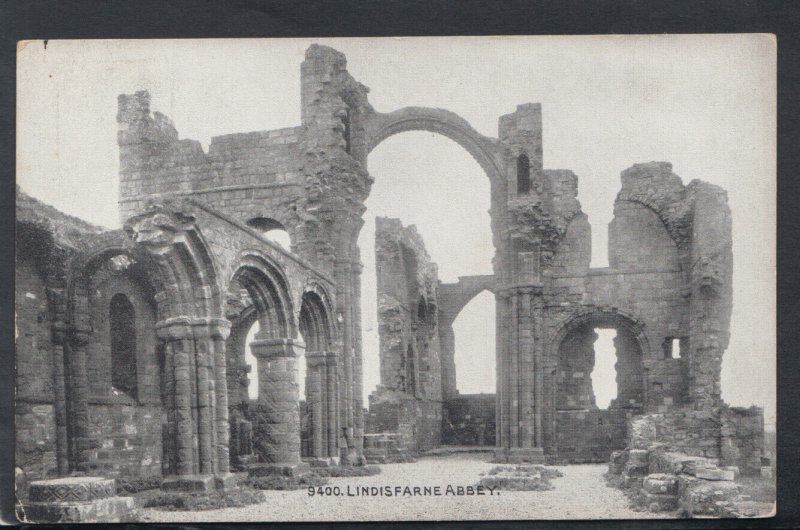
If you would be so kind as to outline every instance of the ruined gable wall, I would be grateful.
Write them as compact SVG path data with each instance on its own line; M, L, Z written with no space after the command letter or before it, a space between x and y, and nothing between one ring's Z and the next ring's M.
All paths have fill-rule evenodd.
M643 349L645 412L669 412L690 404L695 407L708 407L718 396L720 357L726 345L730 311L730 215L724 192L717 187L695 181L685 187L668 163L654 162L634 165L621 173L622 187L615 202L614 219L609 226L609 268L590 269L590 228L581 213L573 217L546 272L543 290L547 302L545 336L552 342L562 325L576 315L587 311L611 316L618 311L642 329L643 337L637 339ZM544 425L551 441L571 424L560 411L555 426ZM626 378L639 377L636 370L625 376L627 362L617 361L620 394ZM672 358L673 339L680 339L679 358ZM551 343L547 349L550 356L557 355L558 344ZM551 406L557 409L566 405L556 398ZM560 215L555 201L551 216L557 219ZM550 383L557 386L560 375L555 373ZM558 359L550 357L550 366L558 366ZM599 322L601 328L609 323Z
M367 416L367 432L398 432L403 449L415 452L431 448L441 443L442 416L441 363L438 332L437 267L430 260L421 238L414 227L403 227L399 220L378 217L376 221L376 258L378 293L378 312L381 374L381 385L370 397L369 412Z

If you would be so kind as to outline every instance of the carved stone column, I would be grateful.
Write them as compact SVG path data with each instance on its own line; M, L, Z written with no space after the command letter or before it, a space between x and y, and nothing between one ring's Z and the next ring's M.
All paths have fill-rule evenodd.
M311 415L311 445L310 452L312 457L321 458L327 455L327 446L326 439L328 434L325 419L327 415L327 408L325 402L326 386L325 375L326 369L324 352L306 352L307 365L306 382L306 403Z
M332 457L338 457L339 453L339 444L340 422L339 415L337 411L339 399L339 371L338 354L334 352L326 352L326 388L327 401L326 405L328 410L327 419L328 417L327 427L328 431L327 440L328 445L327 450L327 456Z
M263 461L272 464L300 464L300 435L299 392L297 358L306 347L301 341L290 339L258 339L250 344L251 351L257 359L259 379L258 413L255 439L256 450Z

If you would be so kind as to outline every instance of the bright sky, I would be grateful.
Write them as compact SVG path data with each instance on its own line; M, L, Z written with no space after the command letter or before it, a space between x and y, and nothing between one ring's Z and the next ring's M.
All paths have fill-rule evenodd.
M497 118L526 102L542 102L545 168L570 168L580 177L579 198L593 226L593 265L605 264L607 232L621 171L636 162L670 160L685 184L697 177L728 189L734 228L734 303L731 344L723 359L723 398L735 405L765 405L767 422L775 421L775 44L768 36L717 35L713 36L471 38L291 39L136 41L64 41L32 42L21 48L18 59L18 181L24 191L68 213L108 227L118 226L117 193L118 156L115 119L117 95L147 88L152 96L152 107L173 118L181 138L199 139L206 149L211 136L300 125L299 69L306 49L313 42L330 45L347 54L350 74L370 88L370 101L377 110L386 112L407 106L441 107L458 113L486 136L497 136ZM400 217L405 224L416 224L445 281L454 281L460 275L491 272L488 178L466 152L448 139L421 132L400 134L379 145L369 158L369 170L376 178L360 243L365 266L363 311L365 334L365 393L378 383L377 342L375 325L373 236L375 215ZM493 297L484 294L465 309L456 324L458 385L462 393L494 391ZM610 386L597 394L611 395Z

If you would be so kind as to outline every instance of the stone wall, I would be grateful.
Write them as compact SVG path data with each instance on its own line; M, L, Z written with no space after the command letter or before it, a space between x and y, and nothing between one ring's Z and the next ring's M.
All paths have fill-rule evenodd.
M379 387L369 398L369 408L366 418L366 430L368 434L389 433L398 433L399 447L413 455L433 448L442 444L442 431L443 415L441 402L417 399L404 392Z
M733 407L724 407L721 416L720 458L722 466L737 466L743 475L755 475L761 473L762 463L761 458L766 455L765 448L763 409L756 407L745 408Z
M446 445L471 446L494 446L496 441L496 394L462 394L457 397L446 400L443 405L442 443Z

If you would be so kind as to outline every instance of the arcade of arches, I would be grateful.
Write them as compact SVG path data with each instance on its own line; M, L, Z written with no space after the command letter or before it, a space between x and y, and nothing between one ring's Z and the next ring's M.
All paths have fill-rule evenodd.
M214 137L206 153L196 141L180 138L170 118L151 110L147 92L118 96L121 231L98 228L18 193L16 293L17 337L16 463L30 479L82 472L108 476L220 477L248 465L296 466L309 459L333 465L392 458L384 449L411 454L445 443L493 444L497 458L512 461L602 461L629 441L628 423L640 415L721 415L720 363L728 341L731 306L731 223L725 190L695 179L686 186L665 161L634 165L623 172L609 231L609 268L590 269L590 227L577 198L578 177L570 171L543 169L541 105L529 103L500 118L497 139L478 134L465 120L446 110L410 107L382 114L370 106L366 88L348 74L342 53L313 44L301 66L302 124L290 128ZM369 151L389 136L411 130L432 131L456 141L478 162L490 181L495 273L442 284L418 234L390 218L377 221L380 352L362 352L359 232L372 178L364 168ZM496 394L489 403L465 402L456 389L452 325L460 310L477 294L488 289L496 299ZM607 409L598 409L591 388L593 329L616 329L618 396ZM362 356L381 355L381 387L363 404ZM725 457L726 434L709 428L703 450L708 457ZM474 406L486 420L479 435L458 429ZM249 346L257 361L251 369L245 359L247 333L256 321L260 330ZM289 249L270 240L268 231L286 230ZM248 396L249 379L257 379L257 400ZM298 378L300 359L305 363L305 381ZM741 459L754 452L738 446Z

